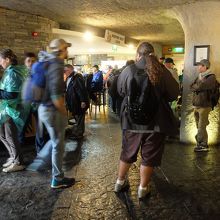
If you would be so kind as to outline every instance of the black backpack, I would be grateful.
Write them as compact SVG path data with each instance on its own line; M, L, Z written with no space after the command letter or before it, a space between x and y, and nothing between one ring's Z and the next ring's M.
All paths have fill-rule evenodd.
M211 102L212 106L212 111L216 105L217 106L219 101L220 93L219 88L220 90L220 85L218 81L216 79L215 84L215 86L212 90L208 90L208 97ZM211 74L206 77L207 78L212 75L214 74Z
M143 70L138 70L135 65L130 67L132 68L136 67L136 71L131 71L133 72L128 87L128 93L126 107L127 116L132 123L142 125L147 125L154 119L159 107L159 99L157 95L156 94L155 88L150 81L147 73Z

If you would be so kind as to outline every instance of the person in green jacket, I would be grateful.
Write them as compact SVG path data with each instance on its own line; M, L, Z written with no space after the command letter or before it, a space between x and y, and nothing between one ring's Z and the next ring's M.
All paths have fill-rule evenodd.
M27 67L16 65L18 64L16 55L9 49L2 49L0 52L0 65L3 67L4 71L2 78L0 82L0 139L7 149L9 154L9 157L5 164L3 164L3 172L10 172L19 171L24 169L23 161L18 140L18 131L22 129L24 125L24 119L26 107L21 104L21 93L22 85L27 76L28 72Z

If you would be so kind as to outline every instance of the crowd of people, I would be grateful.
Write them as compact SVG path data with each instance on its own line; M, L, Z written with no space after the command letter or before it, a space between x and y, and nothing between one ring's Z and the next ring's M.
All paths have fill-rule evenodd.
M65 131L68 121L68 112L73 115L76 121L71 131L71 137L76 140L83 138L85 130L85 116L91 102L98 102L96 93L104 90L108 91L110 101L113 111L120 115L122 134L122 149L120 158L118 176L115 186L115 192L119 192L128 186L128 172L130 167L137 159L137 155L140 148L142 160L140 170L140 185L138 189L138 197L142 198L150 193L149 183L155 166L160 166L164 149L165 137L178 134L178 124L171 109L172 102L176 101L182 90L182 78L179 78L174 68L174 61L170 58L157 58L152 45L144 41L138 46L135 60L129 60L124 67L119 69L110 67L104 76L98 65L92 67L92 74L83 75L74 70L74 66L63 63L68 56L68 48L72 45L61 39L54 39L49 44L50 52L40 52L38 57L33 53L25 53L24 65L18 65L17 57L11 49L2 49L0 53L0 64L4 70L0 85L0 139L7 149L9 157L3 165L3 172L11 172L20 171L25 169L21 148L30 119L33 114L36 124L36 134L35 143L37 155L33 162L26 167L27 170L40 171L48 167L52 167L51 188L70 187L75 183L75 179L65 177L62 167L65 138ZM208 151L208 138L206 127L209 123L208 116L213 107L212 97L209 91L213 90L216 85L216 77L209 69L211 63L207 60L202 60L198 66L198 76L191 86L196 123L198 130L196 137L197 144L194 151ZM33 102L29 103L22 101L22 88L26 81L32 79L38 62L42 62L45 73L45 86L40 102Z

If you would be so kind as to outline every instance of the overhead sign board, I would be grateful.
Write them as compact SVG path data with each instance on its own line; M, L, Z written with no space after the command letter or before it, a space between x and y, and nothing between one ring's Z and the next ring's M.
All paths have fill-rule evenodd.
M125 46L125 36L122 35L111 31L110 30L106 30L105 33L105 40L110 43L115 44L122 46Z

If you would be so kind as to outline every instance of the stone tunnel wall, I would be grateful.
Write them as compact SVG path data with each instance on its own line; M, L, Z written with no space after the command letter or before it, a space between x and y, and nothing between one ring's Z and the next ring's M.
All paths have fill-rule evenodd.
M23 62L24 52L34 52L36 53L41 50L46 48L49 42L53 37L52 28L59 28L59 24L49 19L38 16L6 9L0 8L0 49L5 48L9 48L13 50L17 55L20 62ZM32 36L32 32L37 32L38 36L34 37Z
M193 64L194 54L194 46L199 45L210 45L210 55L211 69L216 76L220 83L220 64L219 60L220 56L220 43L219 39L220 35L220 27L219 23L220 15L220 2L214 1L212 2L198 2L191 4L187 4L173 8L174 17L178 19L182 26L185 34L185 50L184 79L183 86L184 88L183 93L182 116L181 120L180 139L181 141L187 143L195 143L195 139L194 137L197 131L193 115L192 97L192 93L189 88L190 88L190 84L194 81L198 74L196 68ZM220 104L211 113L209 117L210 124L207 128L208 133L209 137L209 144L216 144L220 143Z

